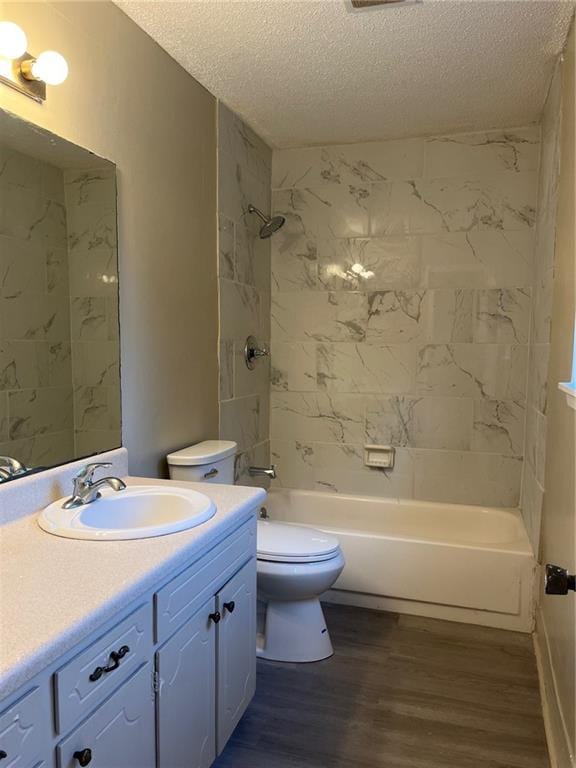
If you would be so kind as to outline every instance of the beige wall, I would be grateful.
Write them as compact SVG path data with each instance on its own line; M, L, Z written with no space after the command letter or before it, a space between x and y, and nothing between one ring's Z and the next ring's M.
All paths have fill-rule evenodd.
M44 3L4 3L0 14L20 24L27 33L31 52L53 48L63 53L70 64L70 78L58 88L48 88L48 100L43 106L7 88L0 89L1 106L115 162L118 168L123 414L123 442L129 451L131 472L152 475L163 471L163 456L167 451L218 433L216 235L216 100L111 3L74 2Z
M575 221L576 202L574 192L575 152L574 98L575 90L575 37L573 24L562 67L562 116L560 152L561 164L558 198L554 291L552 316L548 398L548 423L545 485L546 489L542 526L542 560L569 568L574 574L576 567L575 433L576 429L576 412L568 407L565 397L557 388L557 382L570 380L575 310L575 264L576 260ZM538 641L544 659L546 699L551 709L550 728L554 764L566 768L572 766L576 750L575 675L576 649L575 630L576 624L575 595L564 597L543 597L541 603Z

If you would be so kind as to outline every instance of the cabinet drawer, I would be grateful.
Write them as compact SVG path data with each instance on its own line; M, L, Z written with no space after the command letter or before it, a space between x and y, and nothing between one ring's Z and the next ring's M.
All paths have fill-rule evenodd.
M204 602L220 588L245 562L256 554L256 518L248 521L216 547L161 589L155 596L156 614L156 637L158 642L162 643L200 608Z
M0 749L6 753L6 757L1 761L2 768L30 768L41 762L49 748L51 735L49 697L47 682L45 691L38 687L33 688L0 714Z
M78 768L79 760L74 757L75 753L89 750L90 768L154 768L156 762L155 747L155 708L151 664L146 664L71 734L58 745L57 750L59 768Z
M152 642L152 609L150 603L139 608L88 647L82 651L55 673L54 678L56 709L56 723L59 734L65 732L80 719L86 715L111 693L151 656ZM121 658L117 655L121 648Z

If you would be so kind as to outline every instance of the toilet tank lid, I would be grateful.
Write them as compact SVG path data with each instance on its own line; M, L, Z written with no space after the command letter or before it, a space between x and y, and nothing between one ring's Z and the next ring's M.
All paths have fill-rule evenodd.
M232 441L218 440L207 440L172 453L167 456L168 465L191 466L195 466L222 460L235 454L237 450L237 443Z

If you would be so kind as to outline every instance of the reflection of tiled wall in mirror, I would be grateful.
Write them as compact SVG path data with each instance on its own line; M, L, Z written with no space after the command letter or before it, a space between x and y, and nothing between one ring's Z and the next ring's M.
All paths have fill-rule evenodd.
M118 278L115 168L64 171L64 189L68 236L68 258L70 281L70 308L74 412L75 456L82 456L119 446L121 442L118 316Z
M0 343L0 453L14 456L29 465L50 465L71 459L74 453L73 400L71 377L71 343L68 292L68 273L63 175L60 169L8 148L0 148L0 189L2 217L0 227Z
M0 150L0 191L2 215L0 230L0 453L13 456L29 466L48 466L120 445L120 418L115 169L80 171L62 169L4 146Z

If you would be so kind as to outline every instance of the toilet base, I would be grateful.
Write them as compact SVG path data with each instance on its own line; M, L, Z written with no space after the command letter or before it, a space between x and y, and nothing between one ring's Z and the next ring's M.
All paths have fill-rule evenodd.
M271 601L266 603L262 629L257 638L257 657L275 661L300 663L320 661L333 655L333 649L320 602L316 597L307 600L293 601Z

